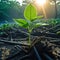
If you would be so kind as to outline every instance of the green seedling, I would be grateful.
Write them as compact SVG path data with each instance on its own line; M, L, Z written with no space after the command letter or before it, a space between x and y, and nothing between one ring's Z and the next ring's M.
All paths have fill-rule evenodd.
M10 26L8 25L10 24L4 24L0 27L2 31L3 30L8 30Z
M58 24L60 24L60 20L58 19L50 19L46 22L53 27L54 26Z
M39 26L46 25L48 24L44 23L38 22L40 23L36 22L35 23L36 19L41 18L43 17L41 16L42 17L38 16L37 17L37 12L35 7L31 4L28 4L25 9L24 11L24 15L25 19L14 19L14 20L19 26L24 28L27 29L28 33L28 44L31 45L31 41L30 37L31 39L31 34L33 29Z
M11 24L7 23L5 24L4 24L0 26L0 30L9 30L14 27L15 27L16 24Z

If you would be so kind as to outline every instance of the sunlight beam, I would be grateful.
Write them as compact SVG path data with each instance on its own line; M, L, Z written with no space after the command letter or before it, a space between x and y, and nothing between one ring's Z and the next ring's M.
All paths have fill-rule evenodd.
M47 1L48 0L33 0L35 1L35 5L39 8L37 9L42 8L42 11L45 18L47 18L45 9L45 5Z
M36 4L40 5L44 5L46 2L46 0L35 0Z

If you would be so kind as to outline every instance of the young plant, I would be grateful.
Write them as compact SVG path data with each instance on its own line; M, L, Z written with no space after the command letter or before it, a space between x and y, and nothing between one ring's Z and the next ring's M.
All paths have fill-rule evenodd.
M0 30L8 30L12 27L11 24L6 23L6 24L1 25Z
M14 19L14 21L20 26L28 30L28 43L29 43L29 45L31 45L31 39L30 38L31 38L31 34L33 29L41 25L48 25L44 23L42 24L42 23L37 23L37 22L35 22L37 18L42 18L42 16L40 17L40 16L37 16L37 11L36 11L36 8L32 4L28 4L27 7L25 8L25 10L24 10L24 17L25 17L25 19ZM34 23L35 22L35 23Z

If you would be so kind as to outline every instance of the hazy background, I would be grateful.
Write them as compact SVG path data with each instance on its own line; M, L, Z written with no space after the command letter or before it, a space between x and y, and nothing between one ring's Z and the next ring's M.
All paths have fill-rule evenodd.
M20 0L20 3L19 0L0 0L0 22L4 21L2 22L9 21L13 21L14 18L24 18L23 14L24 12L24 10L27 4L29 4L29 1L31 0L22 0L22 4ZM46 4L43 6L43 10L42 7L37 4L36 5L34 1L33 3L34 5L37 9L38 15L43 15L45 19L46 17L47 19L52 18L60 18L60 0L47 0Z

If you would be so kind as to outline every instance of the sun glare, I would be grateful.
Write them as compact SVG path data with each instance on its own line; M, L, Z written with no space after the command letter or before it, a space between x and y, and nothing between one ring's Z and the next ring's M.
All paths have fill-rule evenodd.
M40 5L44 5L46 2L46 0L36 0L35 2Z
M23 0L15 0L19 2L22 7Z

